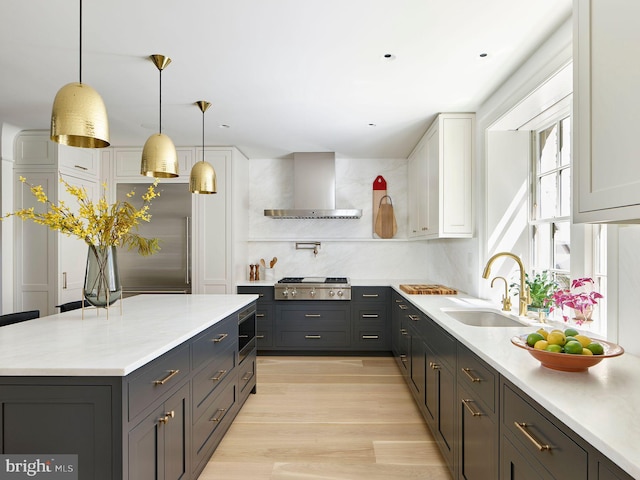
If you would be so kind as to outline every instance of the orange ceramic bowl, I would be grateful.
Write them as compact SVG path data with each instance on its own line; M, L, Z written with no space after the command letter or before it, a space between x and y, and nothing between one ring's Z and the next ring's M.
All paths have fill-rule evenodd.
M518 347L525 349L545 367L556 370L571 372L576 372L585 371L590 367L596 365L604 359L621 355L625 351L622 347L616 344L597 339L596 341L602 345L605 353L601 355L583 355L560 353L551 352L532 348L528 345L526 341L528 334L512 337L511 342Z

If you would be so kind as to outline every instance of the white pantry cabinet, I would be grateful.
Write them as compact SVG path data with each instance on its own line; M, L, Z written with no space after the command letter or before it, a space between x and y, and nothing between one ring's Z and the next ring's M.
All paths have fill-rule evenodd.
M574 0L574 54L573 211L573 222L636 223L640 217L640 148L635 120L640 107L640 71L637 60L640 42L638 23L640 16L640 2L625 0Z
M475 122L475 113L442 113L437 117L410 155L408 167L409 177L409 237L417 239L452 238L473 237L472 209L472 169L474 154Z
M69 237L32 222L16 220L14 231L15 310L39 309L42 316L57 313L56 305L81 299L85 268L87 248L85 243L75 237ZM99 193L99 152L92 149L82 149L60 145L50 141L48 131L23 131L15 139L14 194L14 210L32 207L39 209L45 208L35 200L28 186L21 183L19 178L24 176L31 185L41 185L51 202L56 203L62 199L72 209L77 209L78 205L76 199L70 195L59 181L61 176L70 185L84 187L91 199Z

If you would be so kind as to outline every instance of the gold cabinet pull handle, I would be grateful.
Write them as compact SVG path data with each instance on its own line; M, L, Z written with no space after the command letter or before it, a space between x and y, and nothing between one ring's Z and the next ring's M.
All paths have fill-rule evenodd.
M224 413L228 410L225 408L221 408L216 411L216 416L212 417L209 421L214 422L218 422L224 417Z
M153 381L154 386L155 385L163 385L172 378L177 375L180 371L179 369L174 369L176 370L168 370L168 375L166 376L162 379Z
M171 410L173 411L166 412L164 417L160 417L158 420L159 423L166 424L170 419L175 417L175 411Z
M320 339L322 338L321 335L305 335L305 339Z
M211 378L210 380L215 381L219 381L227 372L227 370L219 370L217 375Z
M252 371L248 371L250 372L246 372L244 377L242 377L242 380L245 381L249 380L253 375L255 373Z
M221 333L223 334L218 334L220 335L216 338L215 338L211 340L215 343L219 343L227 337L229 335L226 333Z
M255 317L260 318L264 318L265 316L265 314L259 313L255 315L257 316Z
M476 383L481 382L481 378L477 377L474 377L471 373L471 369L469 368L462 368L462 370L472 382Z
M433 362L430 362L429 365L431 369L436 370L440 368L440 367L437 363Z
M263 339L266 337L263 335L256 335L256 338L259 339Z
M305 317L308 318L320 318L321 316L321 314L305 314Z
M403 335L407 335L407 330L405 329L401 329L400 332Z
M408 315L409 318L413 321L417 321L421 318L417 315Z
M403 362L407 362L407 355L403 354L400 355L400 360Z
M379 294L362 294L362 297L365 298L378 298L379 296Z
M400 304L398 305L401 310L406 310L409 308L404 304Z
M469 402L473 402L473 400L471 399L462 399L463 404L468 410L471 414L471 415L475 417L481 416L484 414L483 413L474 409L470 406Z
M377 314L362 314L362 318L379 318L379 315Z
M379 336L377 335L362 335L362 339L379 339Z
M514 424L523 435L531 441L536 447L540 451L547 451L551 450L551 446L547 444L542 443L533 436L527 429L529 425L524 422L519 422L515 421Z

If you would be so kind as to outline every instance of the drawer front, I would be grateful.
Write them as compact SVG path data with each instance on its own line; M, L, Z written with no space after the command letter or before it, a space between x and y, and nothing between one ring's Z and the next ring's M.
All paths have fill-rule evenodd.
M273 346L273 330L270 328L261 330L259 325L256 335L257 345L257 349L267 348Z
M255 352L245 358L238 368L238 379L241 401L242 404L256 383L256 354Z
M215 393L217 388L222 385L227 377L235 374L234 368L236 363L236 354L235 349L231 347L222 352L208 365L200 372L194 376L192 383L193 387L193 413L195 420L204 412L208 404L207 400L211 395Z
M228 378L219 394L212 399L204 413L194 425L192 432L193 444L196 457L194 464L198 464L201 459L209 453L211 448L220 441L224 432L233 419L233 415L237 398L237 385L234 379Z
M571 478L587 478L588 462L587 453L554 425L553 421L548 419L508 386L503 384L503 427L512 434L520 451L526 452L551 474L554 478L565 478L570 471ZM517 422L521 427L516 427Z
M346 331L280 331L278 346L285 347L294 347L308 349L319 349L341 347L346 347L349 345L348 336Z
M383 326L386 322L386 310L377 307L373 305L359 304L353 307L354 319L359 325L378 326Z
M197 369L214 358L231 344L237 344L238 340L238 316L235 314L212 326L194 340L192 347L193 369Z
M255 294L259 296L258 301L258 306L262 302L270 302L274 300L274 287L245 286L238 286L237 289L238 294Z
M128 419L132 419L183 380L189 376L189 350L188 345L182 345L153 361L146 366L141 368L139 373L133 372L127 379L128 411Z
M382 302L386 304L389 298L389 287L352 287L352 301L365 302Z
M278 330L301 331L307 331L311 330L318 331L331 331L347 329L348 325L346 311L342 310L333 310L305 309L283 310L277 320Z
M471 393L474 400L481 400L491 412L495 414L496 410L496 403L497 395L496 390L498 382L497 377L497 373L483 361L465 347L458 343L458 372L457 377L459 382Z
M389 336L383 329L369 329L362 327L364 328L358 328L355 333L354 342L356 348L360 348L366 350L389 350L390 347Z

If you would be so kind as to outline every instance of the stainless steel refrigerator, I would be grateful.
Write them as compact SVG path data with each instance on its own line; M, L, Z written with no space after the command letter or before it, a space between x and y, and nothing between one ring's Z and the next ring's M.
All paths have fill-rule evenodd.
M123 296L129 296L141 293L173 293L186 294L191 293L191 226L192 196L186 184L164 184L160 183L157 188L161 195L152 200L150 211L152 217L150 222L142 222L138 230L139 234L145 237L159 238L161 251L151 256L142 256L135 250L129 251L126 247L118 249L118 260L120 277L123 288ZM116 190L117 200L128 201L139 208L142 203L141 197L146 191L148 185L137 183L119 183ZM135 196L130 199L125 195L135 189Z

